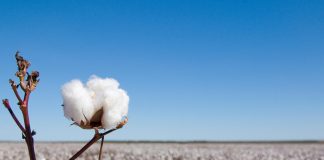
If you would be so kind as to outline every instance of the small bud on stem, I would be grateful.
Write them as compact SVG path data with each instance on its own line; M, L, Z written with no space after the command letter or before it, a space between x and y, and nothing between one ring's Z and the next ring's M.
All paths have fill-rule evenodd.
M4 105L7 109L11 108L9 102L9 100L7 99L6 99L2 100L2 101Z

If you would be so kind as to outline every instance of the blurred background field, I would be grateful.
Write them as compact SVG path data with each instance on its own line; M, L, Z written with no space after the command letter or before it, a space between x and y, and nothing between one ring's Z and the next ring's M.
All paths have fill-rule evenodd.
M195 142L197 143L190 142L186 143L182 142L130 142L105 142L104 149L103 159L112 160L324 160L324 143L317 142L297 143L236 143L227 143ZM38 160L59 160L68 159L74 153L84 145L84 142L42 142L40 143L36 143L36 147ZM28 155L25 144L13 142L0 142L0 159L7 160L21 160L28 159ZM96 144L89 150L82 155L80 159L89 160L93 160L98 159L99 144Z

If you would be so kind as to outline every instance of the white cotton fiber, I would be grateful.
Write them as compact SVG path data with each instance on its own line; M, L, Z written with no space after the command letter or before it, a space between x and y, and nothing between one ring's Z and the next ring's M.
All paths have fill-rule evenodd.
M62 92L64 108L64 115L68 118L78 123L78 125L81 121L81 119L84 123L86 120L85 116L86 117L91 117L94 113L95 112L93 108L93 102L91 98L91 94L89 90L83 86L82 82L78 80L72 80L72 81L65 84L62 88Z
M127 116L128 110L129 97L125 91L119 88L119 84L116 80L109 78L104 79L96 76L92 76L89 80L85 86L78 80L73 80L65 84L62 88L62 92L64 108L64 113L67 118L71 119L80 125L82 120L84 122L93 118L94 114L98 111L102 109L103 113L101 120L102 128L106 129L115 127L122 121L125 116Z

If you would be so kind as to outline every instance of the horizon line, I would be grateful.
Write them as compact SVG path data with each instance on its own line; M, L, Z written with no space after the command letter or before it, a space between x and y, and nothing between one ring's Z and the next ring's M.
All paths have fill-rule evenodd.
M324 145L324 140L108 140L110 141L105 141L105 143L224 143L228 144L235 143L261 143L259 144L266 143L279 143L277 144L284 143L306 143L304 144L311 143L323 143ZM41 141L36 141L34 142L43 143L80 143L89 142L87 141L79 140L81 141L73 140L68 140L64 141L60 140L52 140L54 141L48 140L39 140ZM0 140L0 143L24 143L23 139L22 141L17 140Z

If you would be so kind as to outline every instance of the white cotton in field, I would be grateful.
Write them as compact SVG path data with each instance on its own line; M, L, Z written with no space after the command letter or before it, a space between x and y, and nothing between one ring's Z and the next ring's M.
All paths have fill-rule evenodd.
M109 78L102 78L95 76L91 76L91 77L85 86L83 83L78 80L73 80L63 85L62 90L63 101L64 109L64 113L67 118L71 119L82 126L81 121L86 122L92 119L100 119L100 122L103 128L107 129L116 127L123 119L126 115L127 117L128 109L129 97L125 91L119 88L119 84L116 80ZM103 111L102 115L96 113L101 110ZM101 117L94 117L96 116L103 116Z

